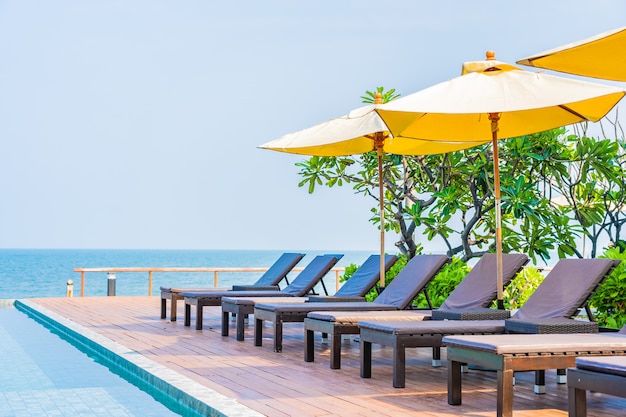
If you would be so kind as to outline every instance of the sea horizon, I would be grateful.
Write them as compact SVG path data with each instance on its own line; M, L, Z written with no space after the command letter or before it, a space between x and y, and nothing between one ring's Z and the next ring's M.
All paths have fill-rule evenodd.
M65 297L67 293L67 281L72 280L74 284L74 296L79 296L81 273L74 272L74 268L139 267L268 267L284 252L297 252L306 254L297 267L304 267L317 255L329 253L339 253L344 255L336 266L343 267L352 264L360 265L372 252L360 250L345 251L337 250L215 249L138 249L38 248L1 248L0 253L0 299L10 299L52 297ZM213 287L213 273L153 273L152 295L158 295L160 286ZM116 295L125 296L148 295L148 273L116 273ZM107 296L107 274L87 272L85 276L85 296ZM236 283L248 284L255 281L262 273L219 273L219 286L229 286ZM325 278L325 283L328 288L334 290L335 273L329 273Z

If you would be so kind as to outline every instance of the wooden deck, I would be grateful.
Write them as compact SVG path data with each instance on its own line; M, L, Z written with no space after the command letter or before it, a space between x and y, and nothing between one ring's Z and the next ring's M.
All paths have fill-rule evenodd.
M373 353L372 379L359 378L359 344L353 341L343 342L342 370L329 369L329 350L317 334L315 362L306 364L303 359L303 327L301 323L285 324L283 353L273 353L270 331L265 332L264 347L254 347L252 319L247 330L245 342L236 342L234 327L230 337L221 337L221 309L216 307L205 308L204 330L200 331L182 325L183 310L180 306L178 323L160 319L160 297L90 297L86 298L36 299L32 301L117 342L209 388L267 416L417 416L421 417L450 416L495 416L495 373L486 371L472 371L463 378L463 406L447 405L447 372L443 350L444 367L438 368L430 367L430 349L417 349L407 352L407 372L406 389L393 389L391 382L391 350L374 346ZM567 416L567 387L555 384L554 371L546 374L548 394L536 396L533 392L534 375L530 373L516 374L514 416ZM626 400L595 393L588 395L589 416L614 417L625 415Z

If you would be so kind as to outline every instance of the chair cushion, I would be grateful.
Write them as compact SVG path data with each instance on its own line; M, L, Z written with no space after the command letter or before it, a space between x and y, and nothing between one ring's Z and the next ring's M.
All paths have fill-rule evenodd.
M255 307L262 310L281 312L291 312L296 313L318 311L353 311L351 310L372 311L387 310L398 311L394 306L383 305L367 302L320 302L296 304L278 303L279 304L264 303L261 299Z
M497 254L487 253L482 256L478 262L467 275L450 294L439 308L439 310L463 310L471 308L485 308L489 306L497 296ZM527 256L523 254L503 254L503 286L506 287L515 276L529 260Z
M490 335L446 336L443 341L446 346L462 347L499 354L527 354L540 353L581 355L583 353L592 353L621 352L626 351L626 337L615 334L602 333L598 334L582 334L512 334Z
M314 311L309 313L306 317L313 319L330 322L335 322L339 324L351 324L356 325L359 321L374 320L407 320L418 321L430 319L430 310L407 310L385 311L373 311L344 311L322 312Z
M453 321L426 320L418 322L402 321L376 321L374 322L360 321L358 326L362 329L367 329L379 331L386 333L402 335L439 334L470 334L493 333L504 333L504 320Z
M613 267L614 263L612 259L601 259L560 259L532 295L514 315L513 318L520 319L529 319L562 317L569 318L573 316L580 307L584 305L592 292Z
M617 375L626 377L626 356L609 356L607 357L592 357L576 358L576 365L577 368L596 372Z

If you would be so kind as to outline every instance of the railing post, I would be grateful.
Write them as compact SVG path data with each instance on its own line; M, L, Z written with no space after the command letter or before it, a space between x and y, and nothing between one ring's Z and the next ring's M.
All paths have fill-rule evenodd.
M149 271L149 286L148 295L151 296L152 296L152 292L153 276L153 271Z
M81 297L84 297L85 283L85 271L81 271Z
M107 273L108 283L107 296L115 296L116 286L116 273L114 272L109 272Z
M218 286L218 271L216 271L218 270L214 271L214 287L217 288Z

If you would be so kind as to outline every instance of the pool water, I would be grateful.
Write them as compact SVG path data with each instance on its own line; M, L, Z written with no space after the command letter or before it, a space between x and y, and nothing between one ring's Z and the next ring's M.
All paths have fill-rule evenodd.
M75 416L179 416L146 393L114 373L104 366L95 362L84 353L23 313L13 308L0 308L0 354L2 365L0 372L0 417Z

